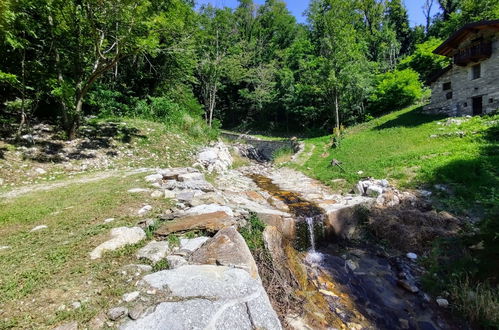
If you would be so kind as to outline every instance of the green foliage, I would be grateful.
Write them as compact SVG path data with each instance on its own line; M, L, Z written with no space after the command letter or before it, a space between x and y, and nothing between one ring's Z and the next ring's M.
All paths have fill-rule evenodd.
M263 238L263 232L265 228L265 224L260 220L256 214L251 213L247 225L239 230L240 234L242 235L251 251L265 249L265 246Z
M419 73L422 81L426 82L434 74L451 64L450 58L434 54L433 51L442 43L442 39L430 38L429 40L417 45L414 53L402 59L398 66L399 70L403 70L409 68Z
M163 270L169 269L170 266L169 265L168 261L165 259L163 259L153 265L153 272L157 272Z
M406 70L389 72L379 75L376 79L376 83L375 88L370 97L370 106L369 104L370 113L374 114L385 113L394 108L401 108L412 104L421 99L423 93L421 84L418 73L410 69L404 69Z

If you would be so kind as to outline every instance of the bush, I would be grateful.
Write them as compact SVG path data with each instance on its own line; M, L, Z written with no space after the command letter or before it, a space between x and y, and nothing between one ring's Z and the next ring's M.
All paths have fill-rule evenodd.
M426 82L433 74L446 67L451 63L450 59L446 57L434 54L433 52L442 42L442 40L435 38L430 38L429 40L423 43L416 45L416 49L413 54L402 59L398 66L398 70L412 69L418 73L423 81Z
M381 114L393 110L408 106L419 100L423 94L422 85L419 79L418 73L411 69L408 69L400 71L396 70L392 72L388 72L377 76L375 88L369 99L369 112L372 114Z
M88 97L87 102L100 117L108 118L109 117L119 117L126 116L134 107L137 100L136 98L125 95L117 90L107 89L104 85L99 85L91 91Z

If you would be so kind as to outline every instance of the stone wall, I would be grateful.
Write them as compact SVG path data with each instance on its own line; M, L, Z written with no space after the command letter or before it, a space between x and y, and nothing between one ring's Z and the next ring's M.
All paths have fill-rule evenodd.
M456 116L473 115L472 97L482 96L482 105L484 114L490 113L499 109L499 33L494 35L484 35L484 38L489 38L493 40L492 45L492 55L490 58L480 62L481 66L481 77L477 79L472 79L472 67L477 63L471 63L464 67L455 65L435 82L431 86L432 92L431 103L424 108L427 113L442 114L446 114L450 116ZM443 90L443 84L451 82L451 89L447 90ZM452 98L447 100L447 93L452 92ZM469 40L462 42L464 48Z
M256 139L248 135L231 133L227 132L222 132L222 136L232 141L240 141L253 146L264 160L269 161L273 159L273 154L277 151L281 149L288 148L292 150L296 153L300 149L299 145L297 141L293 139L283 140L266 140Z

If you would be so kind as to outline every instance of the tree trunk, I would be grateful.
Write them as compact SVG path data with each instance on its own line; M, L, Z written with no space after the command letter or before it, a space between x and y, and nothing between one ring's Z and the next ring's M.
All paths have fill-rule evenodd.
M335 104L335 127L337 131L337 134L339 134L340 125L339 112L339 106L338 95L337 91L334 92Z

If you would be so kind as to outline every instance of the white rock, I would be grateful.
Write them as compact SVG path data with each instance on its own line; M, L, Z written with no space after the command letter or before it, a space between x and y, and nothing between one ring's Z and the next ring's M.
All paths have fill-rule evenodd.
M170 269L174 269L188 264L187 260L184 258L180 256L176 255L169 255L171 256L167 256L166 259L168 262L169 267Z
M138 259L144 258L156 263L165 258L168 253L170 252L169 245L168 241L151 241L145 246L137 251L136 255Z
M353 189L354 193L361 196L365 194L365 190L363 185L361 181L359 181L354 187Z
M139 297L140 293L139 291L133 291L135 292L125 293L122 297L123 301L126 302L130 302L135 300Z
M46 225L40 225L38 226L37 226L31 229L30 232L34 232L40 230L48 228L48 226Z
M153 174L146 176L145 179L147 182L153 182L162 180L163 176L162 174Z
M175 198L176 194L174 191L169 190L165 190L164 195L165 198L170 199L171 199Z
M141 228L137 227L118 227L111 230L110 234L112 238L96 247L90 254L90 259L96 259L101 258L104 251L112 251L120 248L127 245L131 244L135 244L146 238L146 234Z
M230 207L218 205L218 204L213 203L211 204L205 204L196 206L192 208L191 208L184 213L187 215L197 215L211 213L222 211L226 213L230 216L234 216L232 209Z
M106 218L108 219L104 219L104 223L109 223L114 221L116 219L114 218Z
M72 305L73 309L77 309L81 307L81 303L78 301L76 301L72 303Z
M361 175L365 173L361 170L360 170L356 173L359 175Z
M184 238L180 239L180 248L183 249L188 250L192 252L196 250L203 245L206 241L210 239L209 237L198 237L196 238L190 239Z
M436 299L437 304L441 307L445 308L449 306L449 303L447 299L439 298L440 299Z
M142 216L146 214L152 210L154 208L150 205L146 205L144 206L140 209L139 209L137 213L138 213L138 215Z
M136 193L149 192L149 189L143 188L133 188L128 190L129 193Z
M35 171L36 173L42 175L47 173L46 170L45 170L41 168L36 168Z
M4 250L12 248L9 246L0 246L0 250Z
M196 172L198 173L192 173L180 174L178 177L178 181L182 182L195 181L204 180L204 176L202 173Z
M369 185L366 190L366 194L371 197L376 197L382 194L383 192L383 188L379 186L375 185Z
M406 254L406 257L412 260L416 260L418 258L417 254L410 252Z
M152 192L151 195L152 198L160 198L164 195L163 192L159 191L160 190L156 190Z
M386 188L390 185L389 184L388 180L384 179L380 179L382 180L379 180L379 184L383 187Z

